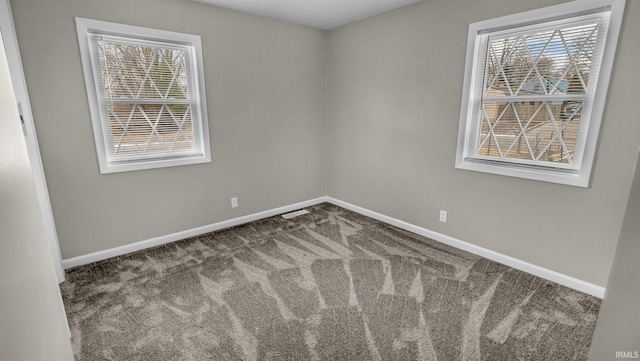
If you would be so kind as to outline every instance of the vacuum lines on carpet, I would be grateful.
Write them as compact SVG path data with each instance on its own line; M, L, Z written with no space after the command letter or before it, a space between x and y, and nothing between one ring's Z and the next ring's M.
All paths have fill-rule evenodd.
M586 360L600 303L596 298L338 207L325 203L308 208L309 213L289 219L277 216L101 262L68 270L67 280L61 286L72 334L72 343L77 361L126 360L385 360L495 361L506 360Z

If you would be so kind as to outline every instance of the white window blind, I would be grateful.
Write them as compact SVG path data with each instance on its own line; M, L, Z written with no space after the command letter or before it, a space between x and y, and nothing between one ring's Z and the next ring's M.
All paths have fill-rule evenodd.
M464 95L463 99L457 161L457 168L494 172L497 167L505 167L499 174L522 176L540 180L552 179L546 176L555 172L568 179L559 183L572 183L571 175L579 175L585 164L589 163L585 169L590 170L607 84L600 84L603 60L608 60L604 82L608 80L615 43L611 44L610 28L612 5L602 6L603 1L586 1L560 5L550 8L470 25L470 34ZM618 29L622 10L616 19ZM548 175L537 176L536 169Z
M78 30L82 49L83 40L87 42L83 55L85 62L85 80L90 75L90 81L87 85L92 113L95 137L102 172L152 168L163 166L189 164L210 160L206 121L206 111L201 100L204 90L198 62L198 55L195 40L199 43L199 37L182 34L101 22L93 25L93 20L79 19L78 24L88 25Z
M478 83L476 101L478 105L473 116L477 125L470 134L469 157L479 159L498 159L502 161L570 169L577 169L584 148L588 116L594 94L608 20L608 12L522 28L478 35L482 50L479 62L485 65Z

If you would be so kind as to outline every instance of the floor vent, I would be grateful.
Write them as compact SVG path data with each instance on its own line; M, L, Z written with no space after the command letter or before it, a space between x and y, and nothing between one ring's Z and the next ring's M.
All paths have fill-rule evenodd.
M304 210L300 210L288 213L282 215L282 217L286 219L290 219L298 216L310 213L308 210L302 209Z

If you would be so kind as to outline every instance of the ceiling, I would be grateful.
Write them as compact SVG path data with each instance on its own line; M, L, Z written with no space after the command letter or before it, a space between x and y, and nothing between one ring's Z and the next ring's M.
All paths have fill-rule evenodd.
M327 30L414 3L422 0L192 0L199 2L244 12L273 18Z

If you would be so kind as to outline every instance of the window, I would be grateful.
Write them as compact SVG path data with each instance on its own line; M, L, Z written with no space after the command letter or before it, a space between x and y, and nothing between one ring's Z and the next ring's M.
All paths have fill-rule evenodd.
M207 162L211 161L208 130L200 36L190 35L80 18L76 18L76 22L96 146L101 173L109 173Z
M543 9L470 24L456 163L457 168L585 187L589 186L589 179L624 6L625 0L580 0Z

